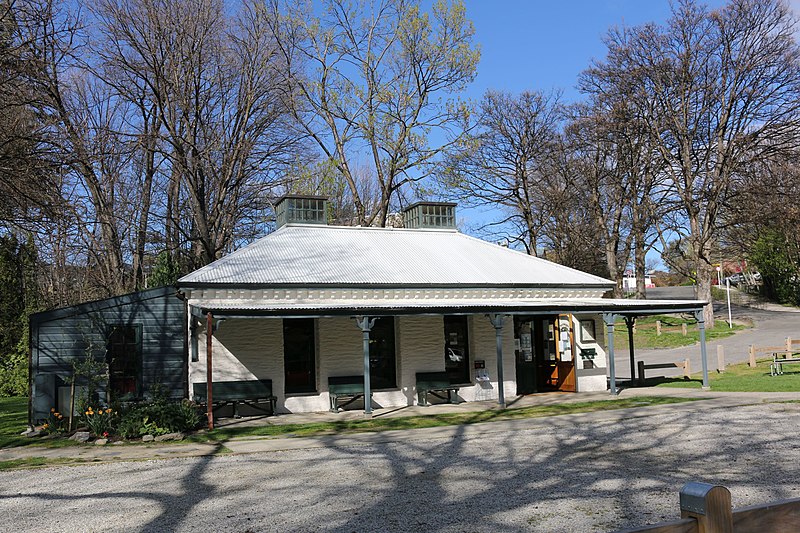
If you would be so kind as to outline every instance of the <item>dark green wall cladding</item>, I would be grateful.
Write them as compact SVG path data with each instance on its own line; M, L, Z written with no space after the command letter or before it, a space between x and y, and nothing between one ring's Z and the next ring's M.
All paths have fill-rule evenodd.
M186 322L185 305L173 287L165 287L36 314L31 317L31 331L34 384L33 396L34 420L45 418L50 408L56 406L57 387L71 374L73 362L83 358L91 351L99 361L105 359L107 334L113 325L141 326L142 391L148 391L155 383L164 386L172 397L180 398L185 396L187 361L185 329ZM65 411L69 408L58 406Z

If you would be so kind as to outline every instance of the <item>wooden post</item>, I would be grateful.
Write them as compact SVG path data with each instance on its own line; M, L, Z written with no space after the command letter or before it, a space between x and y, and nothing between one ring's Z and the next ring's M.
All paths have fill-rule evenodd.
M74 415L75 407L75 375L73 374L70 386L70 397L69 428L68 426L69 432L73 430Z
M680 496L681 518L694 518L697 522L697 532L702 533L733 533L733 517L730 491L723 486L694 482L689 482L681 489Z
M638 364L638 377L639 383L640 385L644 385L645 379L645 365L644 361L638 361L637 366Z
M787 357L791 357L792 347L792 340L790 336L786 336L786 345Z
M662 334L662 325L660 320L657 320L656 323L656 330L657 336L661 336Z
M725 369L724 348L722 345L717 345L717 357L718 361L717 368L718 373L724 373Z
M750 345L749 348L749 365L751 368L755 368L756 366L755 348L754 345Z
M681 327L682 333L683 336L687 336L688 331L687 330L687 325L686 323L682 323Z
M690 379L691 373L690 365L690 361L687 357L684 361L683 366L683 373L684 379Z

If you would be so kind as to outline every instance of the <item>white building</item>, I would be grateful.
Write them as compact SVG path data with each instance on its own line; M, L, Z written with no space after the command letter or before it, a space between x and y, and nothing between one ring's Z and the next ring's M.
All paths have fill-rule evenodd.
M363 408L416 405L421 373L435 372L456 389L459 401L496 399L503 405L510 396L546 391L606 391L608 373L604 331L617 317L701 309L704 302L615 300L601 298L614 282L461 234L455 228L455 204L420 203L405 210L405 229L326 226L326 200L318 197L287 196L276 205L279 227L274 233L178 280L190 309L190 385L228 381L271 380L278 412L324 411L331 407L331 384L336 378L357 380L374 401ZM614 391L613 361L609 378ZM206 336L213 331L210 351ZM212 361L212 372L208 374L206 361Z

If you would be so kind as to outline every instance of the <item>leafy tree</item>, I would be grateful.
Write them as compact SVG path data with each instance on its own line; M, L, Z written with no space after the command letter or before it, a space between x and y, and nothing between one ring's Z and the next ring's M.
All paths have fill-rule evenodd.
M386 226L391 205L403 188L431 176L437 159L458 141L469 109L463 103L445 96L462 90L475 76L479 53L472 43L474 31L462 1L436 0L427 13L419 0L380 0L375 2L339 0L326 0L321 7L308 2L270 0L271 20L275 21L274 34L288 69L289 94L296 96L291 102L293 114L303 135L307 135L323 154L323 159L332 162L349 187L358 224ZM371 207L357 176L362 165L379 192L379 201ZM442 141L431 143L434 132Z
M795 39L795 20L787 3L780 0L732 0L722 8L711 10L696 0L682 0L673 4L673 16L664 26L652 24L611 32L607 40L609 59L598 67L630 86L642 88L633 94L649 102L641 108L649 110L644 123L664 164L675 215L671 231L685 238L692 250L697 276L697 298L710 301L715 259L711 254L716 249L730 191L752 159L767 159L792 147L796 141L795 129L800 112L800 50ZM713 307L709 304L704 311L705 322L713 326Z
M166 251L162 251L157 257L152 271L147 280L147 287L152 288L173 285L175 285L182 272L179 263Z
M769 298L785 304L800 305L800 248L797 241L793 241L779 231L773 229L762 234L751 250L750 259L758 268L762 276L762 292Z
M0 396L23 395L28 391L28 366L29 334L28 319L31 313L35 311L38 301L38 289L36 283L36 251L31 236L21 243L15 234L0 235L0 332Z

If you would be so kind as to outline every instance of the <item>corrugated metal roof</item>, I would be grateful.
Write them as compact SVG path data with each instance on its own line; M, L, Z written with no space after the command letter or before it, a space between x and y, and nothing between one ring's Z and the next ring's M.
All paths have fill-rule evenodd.
M611 281L453 231L295 225L288 225L267 236L180 279L179 285L190 286L224 284L232 285L241 284L259 285L280 284L322 285L473 286L511 285L532 286L591 286L614 287Z

